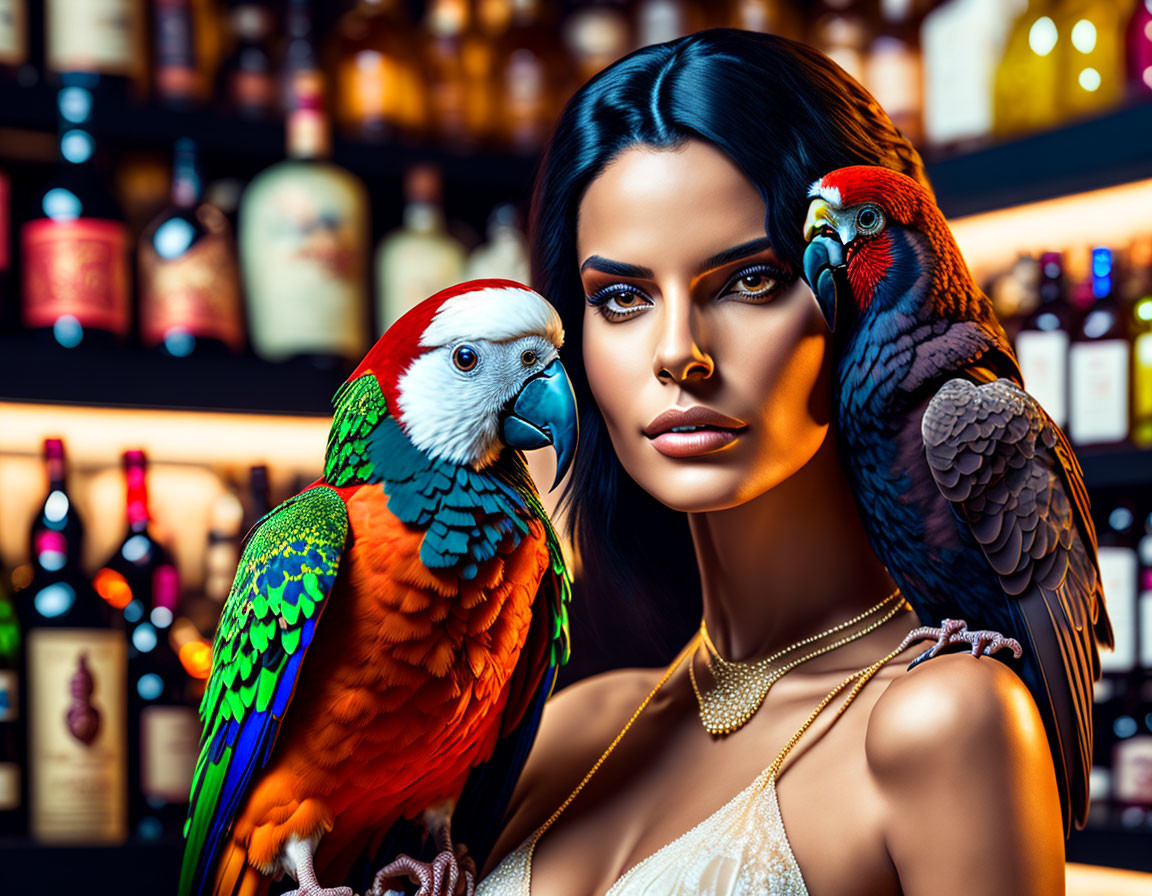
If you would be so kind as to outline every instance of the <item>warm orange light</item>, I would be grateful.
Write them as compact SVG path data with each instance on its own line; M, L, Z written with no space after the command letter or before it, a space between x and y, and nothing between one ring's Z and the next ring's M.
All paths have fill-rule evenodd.
M203 641L189 641L180 648L178 656L186 672L192 677L198 679L207 679L211 671L212 653L210 645Z
M93 582L96 591L107 603L116 609L124 609L131 601L133 596L131 588L122 574L108 568L103 568L96 575Z

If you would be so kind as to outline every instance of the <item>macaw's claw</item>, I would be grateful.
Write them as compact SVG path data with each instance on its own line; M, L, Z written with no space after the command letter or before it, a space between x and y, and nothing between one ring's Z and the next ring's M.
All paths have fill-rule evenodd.
M900 646L901 651L916 642L930 638L936 639L936 643L909 664L908 669L912 669L920 663L937 655L951 645L965 643L972 645L971 652L972 656L990 655L1002 649L1010 649L1016 659L1021 658L1023 651L1019 641L1004 636L998 632L987 630L968 630L965 620L945 619L939 628L927 627L919 627L909 633Z
M286 892L282 896L356 896L351 888L343 886L334 888L326 888L318 886L303 886L297 889Z
M386 884L398 878L406 877L419 884L418 896L474 896L477 874L475 863L467 854L466 846L459 844L452 850L441 851L430 863L420 862L403 854L378 872L366 896L384 896L389 890Z
M313 864L313 847L310 843L293 837L285 846L285 853L294 865L296 879L300 885L298 889L287 892L282 896L355 896L351 888L345 886L332 888L321 887L317 880Z

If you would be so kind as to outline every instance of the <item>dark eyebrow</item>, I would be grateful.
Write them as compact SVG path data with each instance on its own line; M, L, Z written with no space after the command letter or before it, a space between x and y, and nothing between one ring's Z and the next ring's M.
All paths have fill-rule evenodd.
M581 273L590 268L614 276L642 279L653 279L653 271L649 268L612 260L596 255L591 255L583 262L580 269Z
M766 235L722 251L704 260L698 269L697 273L702 274L715 269L723 265L772 248L771 242Z

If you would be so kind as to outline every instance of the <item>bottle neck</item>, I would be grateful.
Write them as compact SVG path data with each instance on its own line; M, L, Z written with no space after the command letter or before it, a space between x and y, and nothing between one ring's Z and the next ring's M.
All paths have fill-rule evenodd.
M406 229L421 233L432 233L442 231L443 219L442 211L437 204L424 200L414 200L408 202L405 206L403 214L403 222Z
M126 516L129 529L134 532L141 532L146 530L150 518L146 480L146 470L143 464L130 463L125 467L126 487Z
M194 151L184 148L177 150L173 169L172 192L172 200L175 205L188 208L194 207L199 203L202 193L202 180Z

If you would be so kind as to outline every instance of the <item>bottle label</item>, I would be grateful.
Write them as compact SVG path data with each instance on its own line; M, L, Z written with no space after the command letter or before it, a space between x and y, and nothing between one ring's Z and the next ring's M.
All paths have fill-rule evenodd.
M156 798L172 803L188 803L193 776L199 752L200 726L195 712L191 707L171 706L148 706L141 711L141 788L145 798Z
M140 0L49 0L47 7L46 38L47 67L57 72L91 72L120 76L135 76L141 59L142 11Z
M128 289L128 238L125 226L119 222L95 219L80 219L68 222L40 219L25 224L22 230L24 257L24 324L29 327L51 327L62 315L73 315L83 327L107 330L125 337L130 327L130 309Z
M275 361L296 354L336 354L355 361L365 352L367 299L365 284L366 251L365 238L369 230L366 201L361 184L345 171L325 163L287 162L266 171L249 186L241 207L240 245L253 342L258 354Z
M1124 672L1133 668L1136 660L1136 596L1138 567L1136 551L1129 547L1103 546L1098 549L1098 558L1104 595L1115 638L1115 647L1113 651L1101 651L1101 670L1108 672Z
M0 722L11 722L19 719L18 685L19 681L17 672L10 670L0 670Z
M1074 443L1083 444L1118 442L1128 435L1129 345L1126 340L1110 339L1096 342L1074 343L1069 350L1069 385L1070 389L1069 434Z
M147 347L159 346L171 331L177 330L199 338L216 338L238 351L244 345L238 271L231 243L223 234L212 233L204 236L183 254L171 259L160 258L154 251L142 251L140 264L141 300L141 339Z
M1152 736L1143 735L1133 737L1119 741L1114 748L1114 797L1122 803L1152 806Z
M1133 386L1133 414L1135 422L1135 441L1142 447L1152 446L1152 332L1139 334L1134 341Z
M127 643L120 632L98 629L61 629L37 628L28 633L29 707L30 830L35 839L47 842L106 843L123 841L127 833L126 710Z
M156 79L158 91L164 96L176 98L193 97L197 91L199 78L195 59L192 13L189 0L157 0L154 4L155 25Z
M26 0L0 0L0 64L11 66L19 66L27 62L27 33Z
M12 762L0 762L0 811L10 811L18 809L21 804L21 769L18 763Z
M1016 342L1016 353L1026 388L1059 427L1063 428L1067 420L1067 384L1069 337L1064 330L1045 331L1023 331L1018 334Z

